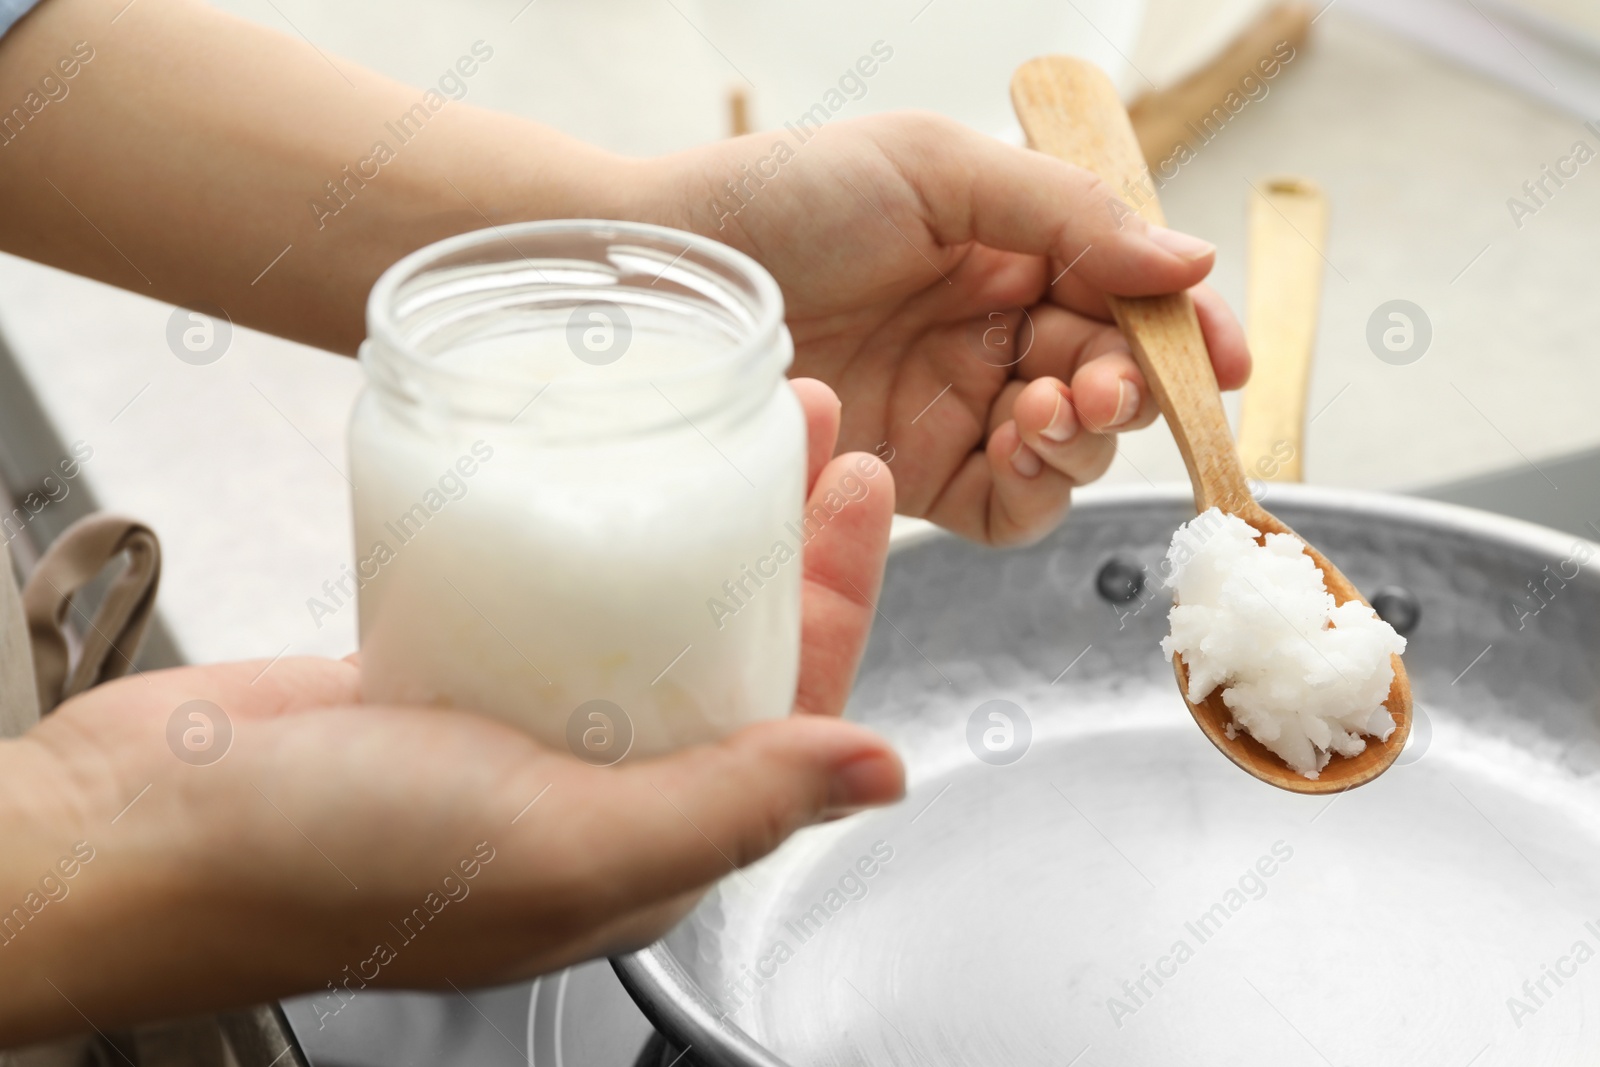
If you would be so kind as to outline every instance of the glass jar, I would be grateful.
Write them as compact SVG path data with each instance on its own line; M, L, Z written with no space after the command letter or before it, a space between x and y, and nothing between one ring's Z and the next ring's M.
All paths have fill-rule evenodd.
M726 245L671 229L630 223L562 220L511 225L451 238L411 254L384 273L370 295L361 361L369 380L350 425L364 701L471 709L498 717L596 764L649 755L722 736L744 724L788 714L797 682L806 443L803 414L784 377L793 354L777 283L757 263Z

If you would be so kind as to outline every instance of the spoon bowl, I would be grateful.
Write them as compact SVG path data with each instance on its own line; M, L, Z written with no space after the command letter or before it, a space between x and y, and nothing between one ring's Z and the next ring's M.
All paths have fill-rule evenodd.
M1177 682L1192 715L1206 737L1235 764L1262 781L1295 793L1322 795L1342 792L1373 780L1394 763L1404 748L1411 730L1412 695L1409 679L1400 656L1391 656L1395 677L1384 703L1397 725L1386 740L1368 736L1365 750L1353 756L1334 756L1316 779L1307 779L1243 730L1235 728L1233 737L1227 736L1234 716L1223 700L1223 690L1219 687L1198 704L1188 700L1189 673L1178 654L1173 659ZM1324 583L1338 605L1353 600L1368 604L1359 592L1329 560L1307 543L1305 550L1322 572ZM1299 535L1252 500L1251 505L1231 511L1264 535L1272 533Z
M1263 535L1294 532L1260 505L1250 491L1226 417L1198 318L1187 292L1159 296L1106 298L1183 456L1191 480L1197 514L1214 507L1243 519ZM1014 108L1032 147L1096 173L1109 186L1106 211L1121 219L1132 210L1153 226L1166 224L1154 186L1123 105L1106 75L1090 63L1069 57L1055 56L1031 60L1016 71L1011 86ZM1386 740L1369 737L1364 752L1348 757L1336 755L1314 780L1302 776L1241 729L1228 736L1233 719L1219 689L1198 704L1188 701L1187 671L1179 656L1173 657L1180 692L1204 734L1234 763L1263 782L1300 794L1335 794L1371 781L1396 761L1409 735L1412 715L1411 687L1400 657L1392 657L1395 676L1385 703L1397 725ZM1306 547L1336 602L1367 601L1330 561L1307 543Z

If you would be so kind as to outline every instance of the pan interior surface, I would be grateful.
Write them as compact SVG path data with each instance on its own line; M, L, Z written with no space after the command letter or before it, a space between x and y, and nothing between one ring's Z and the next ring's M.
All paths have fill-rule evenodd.
M1587 1064L1600 1037L1600 749L1600 584L1584 565L1534 600L1526 583L1570 572L1571 539L1479 527L1452 509L1325 505L1316 491L1293 490L1274 504L1364 589L1403 588L1421 610L1406 658L1417 690L1417 730L1401 762L1372 784L1332 797L1295 796L1255 781L1220 756L1191 721L1157 647L1169 599L1158 587L1121 601L1106 596L1108 562L1155 567L1172 529L1186 517L1180 499L1081 507L1070 525L1040 547L1004 555L941 539L902 552L891 566L876 633L850 713L890 736L906 755L914 781L904 804L804 832L762 863L725 880L662 945L715 1014L788 1064L1461 1064Z
M892 816L863 819L786 857L794 866L760 873L775 888L739 905L740 887L727 886L726 959L721 993L736 1022L791 1063L858 1064L1057 1063L1175 1063L1208 1063L1425 1062L1494 1063L1580 1063L1593 1048L1600 966L1576 966L1543 1007L1514 1020L1506 1002L1581 941L1600 949L1600 839L1595 786L1438 717L1427 756L1332 801L1271 791L1224 762L1186 719L1175 722L1165 693L1150 693L1145 709L1114 728L1038 741L1022 761L1009 767L970 766L930 779ZM861 858L879 860L872 878L861 877ZM1066 707L1084 697L1069 690L1056 697Z

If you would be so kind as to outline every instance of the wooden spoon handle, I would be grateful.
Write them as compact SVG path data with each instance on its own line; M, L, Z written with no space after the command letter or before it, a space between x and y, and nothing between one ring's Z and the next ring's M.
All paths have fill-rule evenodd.
M1248 338L1256 366L1244 398L1240 418L1239 453L1248 475L1269 481L1301 482L1306 405L1323 276L1322 254L1328 227L1328 199L1308 178L1278 177L1257 182L1249 195L1249 246L1247 294Z
M1197 316L1187 292L1154 297L1106 297L1169 426L1189 471L1198 512L1214 505L1231 512L1249 511L1253 503L1235 448ZM1165 224L1155 189L1124 107L1106 75L1091 63L1065 56L1049 56L1027 61L1013 76L1011 89L1014 108L1033 148L1097 173L1122 200L1108 201L1105 210L1124 218L1131 208L1150 224Z

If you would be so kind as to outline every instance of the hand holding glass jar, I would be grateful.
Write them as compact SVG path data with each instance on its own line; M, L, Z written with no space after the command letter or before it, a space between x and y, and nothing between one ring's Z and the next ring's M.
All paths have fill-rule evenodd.
M592 767L481 714L361 702L361 671L353 662L299 657L153 671L97 687L60 706L23 739L0 741L0 814L9 835L0 862L0 884L18 901L74 840L87 836L94 858L72 888L70 923L46 917L4 948L12 965L0 969L0 1047L77 1031L86 1013L106 1028L325 989L357 972L374 988L496 984L640 947L664 933L732 863L752 863L802 826L900 797L904 768L882 738L839 718L874 616L893 504L892 476L869 454L832 455L839 423L839 401L820 382L792 381L807 432L803 466L807 512L830 509L863 476L873 489L836 512L811 540L800 582L800 671L791 714L664 757ZM202 700L231 722L225 750L204 767L174 756L169 729L175 710ZM430 896L459 899L469 891L471 902L443 913L449 931L402 941L389 924ZM39 975L73 991L70 1002Z

